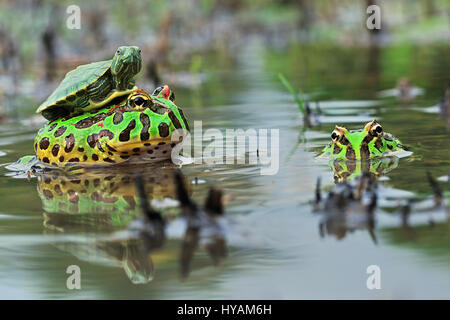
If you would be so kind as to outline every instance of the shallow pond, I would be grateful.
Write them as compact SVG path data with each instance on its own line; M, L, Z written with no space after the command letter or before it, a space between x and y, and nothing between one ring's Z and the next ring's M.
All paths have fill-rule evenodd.
M449 46L385 48L375 50L310 47L291 48L277 52L265 49L261 41L254 40L227 69L211 68L205 83L193 90L175 88L178 106L182 106L191 121L202 120L203 129L279 129L279 172L274 175L260 175L260 165L223 165L189 164L181 168L187 182L198 180L189 187L192 197L201 204L210 186L222 188L226 195L227 218L225 232L227 255L216 266L202 245L194 252L187 277L180 274L180 259L184 228L183 221L175 219L169 224L164 245L137 259L130 268L135 245L125 237L117 236L140 211L124 203L110 207L106 205L81 208L57 207L42 194L46 181L13 176L2 166L0 170L0 298L194 299L425 298L450 298L449 223L442 212L424 213L408 229L402 228L398 206L408 198L417 203L432 198L432 191L425 176L428 169L436 178L450 173L450 135L445 123L437 113L422 111L438 104L449 81ZM322 236L319 231L320 216L313 214L311 203L317 178L321 177L324 190L334 185L333 171L325 160L315 158L322 146L328 142L335 123L356 130L375 117L385 130L400 138L414 152L411 156L403 158L380 181L380 207L376 212L375 242L367 230L342 230ZM18 121L0 126L0 163L8 164L33 151L33 138L39 126L25 125ZM280 70L313 101L320 101L321 124L306 130L297 106L276 77ZM146 180L150 197L164 199L163 208L176 196L170 177L174 169L153 167L138 170ZM396 78L408 75L414 84L424 89L424 94L409 102L378 98L378 92L395 86ZM81 268L81 290L68 290L66 268L75 264ZM381 271L381 290L368 290L366 268L377 264ZM145 284L133 284L133 269L143 268ZM109 172L95 172L85 179L106 181ZM110 194L132 195L134 190L131 184ZM448 197L449 183L441 181L440 186ZM130 174L118 172L119 178ZM166 208L168 216L174 210Z

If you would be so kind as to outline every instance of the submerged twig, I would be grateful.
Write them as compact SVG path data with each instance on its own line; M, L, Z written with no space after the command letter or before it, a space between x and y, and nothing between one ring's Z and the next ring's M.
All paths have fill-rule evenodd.
M180 271L182 279L187 277L190 272L191 261L200 243L200 239L204 244L206 250L216 266L227 255L226 242L221 229L217 223L216 219L224 214L222 199L222 190L211 187L203 207L198 206L190 197L187 191L184 178L180 171L176 171L175 176L175 180L178 200L185 216L187 220L187 226L182 245L180 255ZM206 234L201 231L206 229Z
M427 178L430 185L433 191L434 197L435 207L439 207L442 203L442 197L443 199L442 192L442 191L440 187L429 171L427 171Z
M138 193L139 198L139 202L143 213L147 219L151 222L158 222L163 224L164 220L159 212L155 211L151 206L147 198L147 196L144 185L143 180L141 176L136 176L135 179L136 188Z

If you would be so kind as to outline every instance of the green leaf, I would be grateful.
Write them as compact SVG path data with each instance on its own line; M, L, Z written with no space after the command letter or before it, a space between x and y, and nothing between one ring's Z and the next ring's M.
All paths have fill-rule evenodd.
M280 80L291 94L293 95L294 99L298 105L300 110L304 116L306 114L304 106L304 101L303 97L302 99L299 98L297 93L293 88L289 81L280 73L278 73L278 76Z

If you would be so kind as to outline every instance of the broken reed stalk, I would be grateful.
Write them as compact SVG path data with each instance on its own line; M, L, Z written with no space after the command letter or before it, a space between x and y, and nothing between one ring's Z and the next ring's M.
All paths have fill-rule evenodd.
M159 212L155 211L151 206L147 198L147 192L146 194L143 178L140 176L136 176L135 179L135 185L138 193L141 209L143 213L150 222L157 222L164 223L164 220Z
M289 81L285 78L283 74L279 73L278 72L278 76L280 80L287 89L293 96L300 110L305 117L306 113L304 105L304 101L303 97L302 99L299 98L297 93L293 88Z

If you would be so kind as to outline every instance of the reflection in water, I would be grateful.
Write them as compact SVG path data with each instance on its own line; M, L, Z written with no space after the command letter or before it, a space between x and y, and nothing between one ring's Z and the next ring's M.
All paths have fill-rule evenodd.
M414 250L421 250L430 256L438 256L440 261L444 262L444 266L448 266L449 256L448 254L449 250L448 244L450 243L450 216L448 206L447 206L449 199L446 199L440 187L434 178L428 172L428 180L431 185L433 192L433 196L417 203L406 202L401 209L401 228L397 227L386 227L381 230L382 234L390 243L405 247L414 248Z
M69 174L59 174L55 172L36 173L38 180L38 191L43 204L45 233L57 233L74 234L75 241L54 244L60 249L69 252L80 259L99 264L122 267L133 284L144 284L150 282L154 275L154 263L166 263L177 259L176 254L164 252L167 225L176 218L184 219L186 223L185 235L181 244L180 263L180 271L183 278L189 274L190 266L194 254L200 245L204 246L216 265L226 256L226 243L219 220L223 215L221 190L211 189L202 209L190 198L190 188L185 182L181 172L170 165L157 170L122 168L116 172L110 170L106 173L96 170L85 170ZM173 199L165 202L169 204L155 211L149 199L164 203L163 199ZM181 209L172 205L181 203Z
M377 240L373 231L375 226L374 215L374 211L377 201L377 195L376 191L377 187L376 181L372 175L368 174L363 174L362 176L348 182L337 183L332 190L328 192L327 197L322 200L319 179L317 184L315 206L315 211L322 214L322 219L319 225L320 237L324 237L326 233L330 235L335 235L338 239L342 239L346 236L347 232L352 232L359 229L368 230L371 237L376 244Z
M367 230L375 244L378 242L374 232L375 226L375 210L380 200L379 197L377 176L370 172L364 172L362 175L352 180L339 182L330 190L325 198L322 197L320 186L320 180L318 180L315 194L314 211L322 215L319 224L319 230L321 237L327 235L335 235L337 239L343 239L347 234L358 230ZM403 200L403 206L398 201L396 207L390 209L400 216L400 223L394 227L390 226L381 230L395 230L400 231L411 241L417 241L416 227L411 226L419 223L419 228L423 228L424 223L432 227L439 223L446 225L449 223L449 212L441 188L431 174L427 172L427 177L433 193L432 199L428 199L418 202L413 206L411 200ZM438 219L433 219L433 214L437 216ZM414 219L414 223L410 222Z
M424 89L422 88L412 86L408 78L403 77L397 80L396 88L392 89L383 90L378 94L380 98L392 97L396 97L396 99L402 102L409 102L413 100L418 96L424 94Z
M384 175L393 169L397 168L399 160L397 157L393 156L394 157L387 157L371 159L369 161L361 160L354 160L336 159L329 162L329 166L333 169L334 182L337 183L349 181L357 177L361 176L363 172L367 172L375 178L377 178Z
M223 216L222 195L222 191L214 188L210 189L203 208L201 208L191 200L185 187L184 179L180 172L177 172L175 177L177 182L177 195L181 205L185 217L187 217L187 229L183 241L181 257L181 275L184 277L188 275L190 271L190 262L195 251L199 244L203 244L215 265L219 264L222 259L227 255L224 233L217 220Z
M446 123L446 128L449 132L450 130L450 87L448 84L444 93L444 97L441 101L439 107L440 105L440 113L442 118Z

